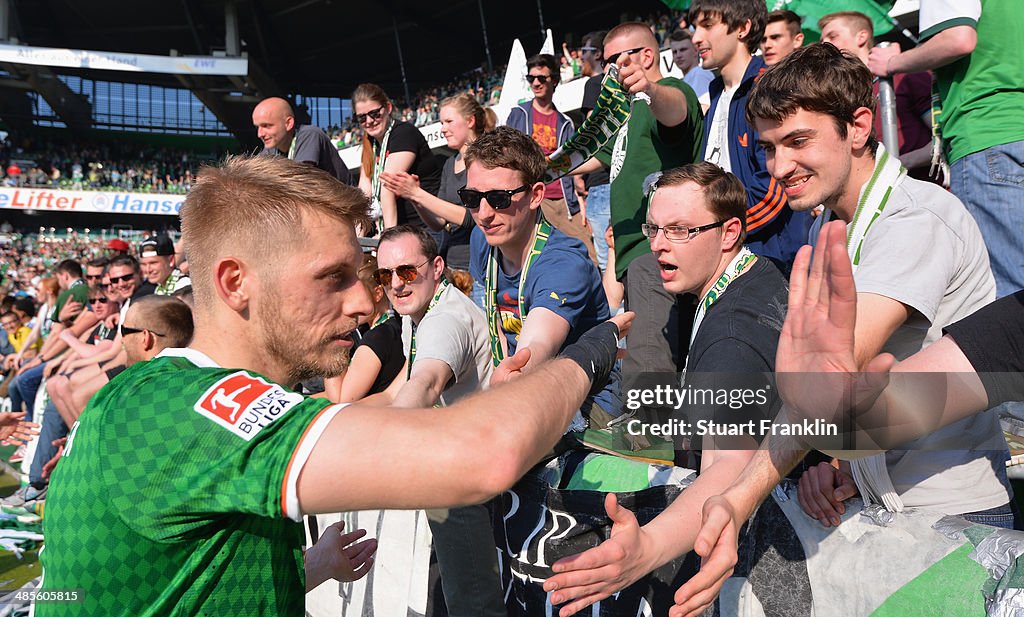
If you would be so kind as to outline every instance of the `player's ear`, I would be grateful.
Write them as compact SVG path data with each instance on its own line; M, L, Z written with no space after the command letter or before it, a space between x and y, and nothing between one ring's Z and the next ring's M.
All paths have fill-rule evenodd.
M249 279L253 278L253 274L242 260L234 257L223 257L214 264L214 282L217 295L227 306L238 313L248 308L249 296L248 287L251 283Z

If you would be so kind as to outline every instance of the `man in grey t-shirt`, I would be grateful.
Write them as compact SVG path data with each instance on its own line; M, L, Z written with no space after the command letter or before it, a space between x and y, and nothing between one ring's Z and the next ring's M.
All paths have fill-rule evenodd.
M384 288L396 312L403 316L403 341L407 356L406 381L395 395L392 405L398 407L446 406L481 389L490 380L492 369L490 343L485 315L470 299L444 278L445 264L432 237L423 229L403 224L388 230L380 237L377 251L378 269L374 277ZM490 517L486 504L427 512L438 560L447 607L451 616L504 617L505 611Z
M264 146L262 153L283 156L293 160L309 163L327 172L345 184L351 184L349 172L343 163L336 149L322 129L309 125L297 124L292 106L282 98L273 97L261 101L253 111L252 121Z

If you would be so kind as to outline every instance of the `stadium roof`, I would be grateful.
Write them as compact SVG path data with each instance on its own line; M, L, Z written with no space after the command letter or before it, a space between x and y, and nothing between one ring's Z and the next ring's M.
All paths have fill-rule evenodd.
M243 142L254 136L248 116L256 99L272 95L335 96L345 98L359 82L370 81L380 84L393 96L401 98L404 92L396 36L400 41L410 93L444 82L487 63L480 14L486 22L491 59L496 67L506 62L513 38L520 38L528 51L538 49L542 41L539 9L543 11L544 26L553 30L557 44L568 32L579 34L617 24L623 12L646 15L666 11L658 0L567 2L559 0L524 0L516 3L494 0L384 0L359 2L348 0L97 0L0 0L9 4L9 36L27 45L128 53L202 55L222 53L227 49L225 15L230 4L237 16L240 51L249 58L250 70L247 78L206 77L104 72L101 78L190 88ZM11 74L33 83L28 75L15 69ZM77 110L54 108L73 117ZM61 69L61 73L76 73L74 69Z

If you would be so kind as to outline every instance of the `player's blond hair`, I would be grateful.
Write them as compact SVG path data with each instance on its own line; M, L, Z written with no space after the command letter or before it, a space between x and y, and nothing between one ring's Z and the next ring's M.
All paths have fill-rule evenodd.
M268 156L233 156L217 166L207 166L201 170L181 209L182 233L188 258L195 303L198 310L208 310L214 303L213 266L219 258L232 255L260 265L269 272L281 257L304 240L302 213L313 212L369 229L369 201L359 190L345 185L329 174L309 164Z

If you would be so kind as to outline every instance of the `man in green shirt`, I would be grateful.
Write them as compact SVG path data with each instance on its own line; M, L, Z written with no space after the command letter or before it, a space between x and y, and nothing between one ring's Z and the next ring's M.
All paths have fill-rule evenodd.
M646 222L647 204L644 195L645 181L656 173L700 160L704 116L693 89L678 78L663 76L660 70L659 46L648 25L638 22L627 22L614 27L604 39L605 64L618 66L620 83L635 97L627 123L595 158L573 172L586 173L597 170L600 163L610 168L611 186L611 216L615 245L616 278L624 284L626 305L629 310L645 316L634 325L628 343L630 353L622 364L623 376L654 372L675 373L682 368L686 350L677 324L676 297L662 288L658 265L640 228Z
M302 554L303 514L382 508L424 508L479 503L504 490L553 447L594 382L605 380L614 363L617 325L628 325L629 317L599 326L540 370L456 403L441 414L434 408L393 410L304 398L287 387L314 375L339 375L358 320L371 312L371 299L356 273L362 257L354 226L368 223L366 197L316 168L277 157L235 158L201 173L180 212L194 290L194 336L189 348L165 349L156 359L128 368L93 398L69 435L62 460L52 475L47 511L42 591L80 590L80 604L37 602L35 615L304 615L304 591L323 581L324 568L311 568L310 553ZM529 359L524 352L497 369L516 372ZM342 576L352 573L344 564L329 570ZM122 324L122 337L137 335L129 330Z
M987 246L999 298L1024 288L1024 243L1020 242L1019 233L1024 226L1024 127L1019 117L1024 105L1024 53L1024 14L1019 3L1011 0L921 0L919 21L922 44L902 53L898 45L873 49L869 58L869 68L882 78L898 73L933 70L943 108L937 118L951 168L950 189L967 207L979 225Z

